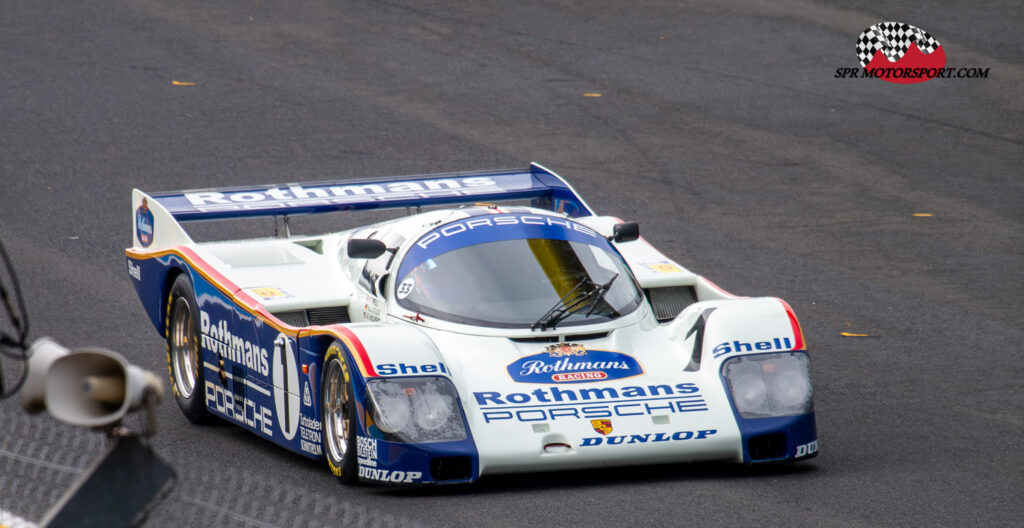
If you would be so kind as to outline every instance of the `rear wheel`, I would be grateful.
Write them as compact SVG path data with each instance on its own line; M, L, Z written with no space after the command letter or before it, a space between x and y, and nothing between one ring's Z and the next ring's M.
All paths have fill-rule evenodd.
M198 327L198 312L191 282L185 274L181 274L175 280L168 295L166 336L168 349L168 363L172 388L177 402L183 413L191 423L205 423L209 417L205 405L203 376Z
M323 439L325 456L332 472L343 483L349 484L357 481L357 470L355 405L351 378L346 359L340 344L334 341L328 349L325 356L321 385L322 403L321 408L324 433Z

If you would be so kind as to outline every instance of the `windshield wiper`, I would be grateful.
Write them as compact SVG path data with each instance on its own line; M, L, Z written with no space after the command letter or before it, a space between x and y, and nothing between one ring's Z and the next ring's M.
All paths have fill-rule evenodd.
M598 304L604 297L619 274L617 272L607 283L600 285L593 282L589 277L582 280L568 292L560 298L556 304L550 309L537 321L531 325L531 330L543 330L556 327L558 323L574 313L589 300L593 299L589 305L585 317L591 316ZM573 298L571 297L585 285L594 288Z
M604 284L599 286L594 292L595 297L584 317L589 317L595 311L599 303L604 299L612 284L617 278L620 275L617 273L612 276L610 280Z

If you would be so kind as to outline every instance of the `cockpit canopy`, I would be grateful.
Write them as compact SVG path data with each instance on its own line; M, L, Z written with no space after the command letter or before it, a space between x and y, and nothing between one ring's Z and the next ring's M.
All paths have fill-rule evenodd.
M557 322L558 327L606 322L632 313L644 299L621 256L605 238L592 229L568 219L544 215L516 213L494 214L488 212L439 226L419 238L405 255L396 275L395 299L402 308L431 317L462 324L502 328L530 328L555 309L565 311Z

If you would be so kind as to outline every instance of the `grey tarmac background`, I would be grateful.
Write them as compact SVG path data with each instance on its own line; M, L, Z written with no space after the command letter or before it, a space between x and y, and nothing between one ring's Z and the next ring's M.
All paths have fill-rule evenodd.
M158 190L510 167L540 161L570 180L599 212L640 221L644 236L673 258L734 293L785 297L801 319L811 351L821 456L805 464L767 468L685 465L486 478L475 486L399 492L338 485L325 469L230 426L191 427L170 398L161 403L155 448L180 472L176 488L152 513L147 526L515 526L1017 526L1022 515L1022 339L1024 335L1024 125L1023 13L1017 1L972 4L778 1L652 2L231 1L6 1L0 11L0 231L24 283L35 336L53 335L67 345L109 347L163 376L165 347L144 316L124 267L123 249L131 243L130 189ZM24 416L15 400L0 403L0 508L37 521L104 445L102 438L40 416ZM873 80L834 79L835 68L856 66L855 39L865 27L891 19L929 30L945 47L949 65L991 68L988 80L949 79L904 86ZM271 227L235 223L210 227L207 237L267 233ZM354 220L343 217L309 223L308 229L342 228Z

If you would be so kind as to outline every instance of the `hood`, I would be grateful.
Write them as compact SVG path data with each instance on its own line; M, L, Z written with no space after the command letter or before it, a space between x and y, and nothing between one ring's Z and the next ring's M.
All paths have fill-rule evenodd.
M685 456L687 442L699 448L700 456L707 459L742 458L738 433L727 396L714 365L701 370L685 371L691 356L680 341L673 339L671 327L662 326L647 330L628 327L604 333L567 336L564 342L551 342L541 339L515 339L429 332L459 392L480 455L481 469L505 472L593 464L596 459L609 461L634 459L640 446L651 462L698 458Z

